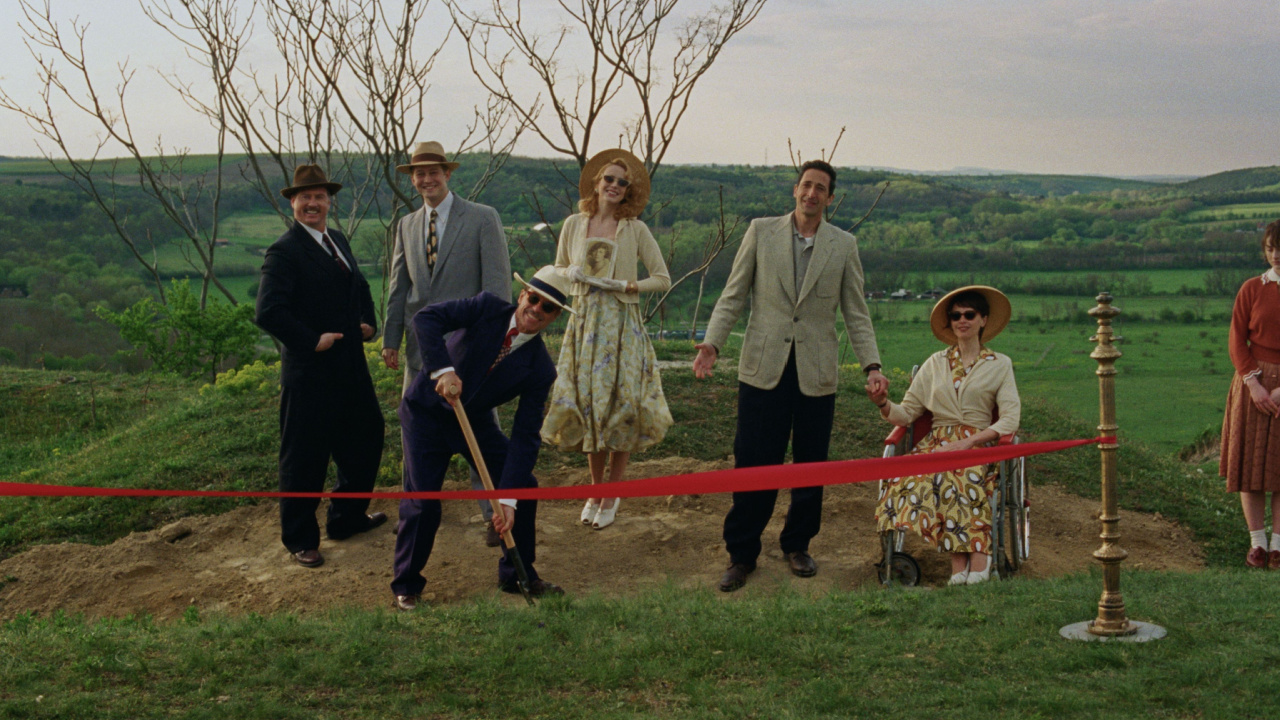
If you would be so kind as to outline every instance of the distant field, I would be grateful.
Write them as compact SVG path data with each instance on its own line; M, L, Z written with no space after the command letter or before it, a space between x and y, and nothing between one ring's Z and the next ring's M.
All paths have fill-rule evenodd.
M1104 271L1006 271L997 270L978 273L931 273L930 278L936 286L946 288L967 284L990 284L1001 288L1004 279L1011 279L1022 284L1030 280L1051 280L1068 278L1105 277L1111 274ZM1122 274L1127 277L1141 277L1150 281L1153 292L1162 294L1175 293L1185 286L1189 288L1202 288L1205 271L1197 269L1148 269L1144 270L1127 270ZM1265 268L1260 266L1259 273Z
M1234 219L1246 219L1273 220L1280 216L1280 203L1250 203L1244 204L1217 206L1195 211L1187 215L1187 221L1223 220L1232 219L1227 216L1234 216Z

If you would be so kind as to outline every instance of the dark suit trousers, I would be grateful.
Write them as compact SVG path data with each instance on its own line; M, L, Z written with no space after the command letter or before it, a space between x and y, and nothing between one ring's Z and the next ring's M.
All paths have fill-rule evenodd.
M332 492L370 492L375 483L384 443L384 419L371 383L367 378L315 386L282 388L280 405L281 444L279 488L283 492L323 492L330 457L337 468L337 479ZM280 502L281 540L291 553L319 547L320 537L316 514L320 499L282 498ZM333 499L329 505L326 530L341 533L361 523L369 505L369 499Z
M784 464L787 447L791 444L794 464L827 461L834 413L834 394L816 397L807 396L800 392L794 349L778 384L773 390L764 390L739 382L737 431L735 441L735 468ZM761 536L772 515L777 497L777 490L733 493L733 504L725 520L723 536L732 561L754 567L762 548ZM808 551L810 541L820 530L823 487L791 489L791 503L780 538L782 552Z
M454 454L460 454L475 468L467 443L451 410L427 409L408 401L402 401L399 411L405 448L405 490L413 492L440 491L450 462ZM428 562L441 520L441 502L432 500L407 500L401 500L391 590L398 595L412 595L421 593L426 584L421 572ZM501 478L507 454L508 440L500 431L493 412L486 410L482 412L469 412L468 417L491 479ZM538 577L533 565L536 559L535 532L537 500L519 500L512 535L531 581ZM515 582L515 570L503 551L499 561L498 576L500 584Z

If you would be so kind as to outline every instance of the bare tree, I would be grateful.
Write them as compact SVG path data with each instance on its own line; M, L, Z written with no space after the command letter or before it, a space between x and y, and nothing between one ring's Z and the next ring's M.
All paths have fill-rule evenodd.
M633 104L621 111L634 117L623 124L619 139L642 158L651 175L656 174L688 106L697 82L709 71L726 44L755 19L767 0L730 0L727 4L690 17L669 35L664 24L674 21L678 0L557 0L561 21L541 19L558 28L544 35L530 31L522 0L489 0L489 13L467 12L458 0L445 0L456 26L466 43L473 73L490 93L508 102L533 131L553 150L573 158L580 169L590 156L604 113L628 84L634 93ZM566 58L576 52L571 42L581 33L587 60L580 69ZM670 65L670 75L663 75L659 68Z

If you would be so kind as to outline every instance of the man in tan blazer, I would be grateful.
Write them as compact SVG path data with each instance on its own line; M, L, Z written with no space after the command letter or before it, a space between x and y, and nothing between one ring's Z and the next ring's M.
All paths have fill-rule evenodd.
M404 365L403 395L407 393L422 365L421 352L411 329L413 316L424 307L438 302L470 298L485 290L508 302L511 297L511 269L505 233L496 209L468 201L451 192L448 183L459 163L447 160L442 143L433 141L416 143L408 164L396 167L400 173L409 175L424 201L422 207L399 220L392 259L382 355L385 365L394 371ZM492 513L489 501L479 501L480 510L487 524ZM486 536L486 544L496 547L500 539L490 526ZM472 489L483 490L481 481L473 469L471 475Z
M725 287L712 314L704 343L699 344L694 369L698 378L710 376L719 353L751 295L751 310L739 362L739 403L735 449L735 468L783 464L789 442L795 463L827 461L838 376L837 309L843 316L850 342L872 388L886 389L889 381L882 374L874 333L863 293L863 274L854 236L827 223L823 217L835 190L836 172L827 162L814 160L804 164L793 190L796 211L785 216L755 219L744 236ZM725 520L724 537L731 561L718 586L726 593L740 588L754 569L761 550L761 535L773 512L777 490L734 493L733 505ZM795 488L779 543L793 573L804 578L815 574L818 568L807 549L820 528L823 488Z

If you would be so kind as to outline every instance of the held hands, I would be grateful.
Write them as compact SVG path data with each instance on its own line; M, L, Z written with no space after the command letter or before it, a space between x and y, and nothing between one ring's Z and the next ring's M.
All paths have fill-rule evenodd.
M503 504L501 507L502 513L493 513L492 520L492 524L496 532L501 535L505 535L513 528L515 509L507 505Z
M1256 375L1246 380L1245 384L1249 391L1253 403L1259 411L1272 416L1280 416L1280 399L1266 390L1257 379ZM1276 393L1280 393L1280 389L1277 389Z
M315 352L324 352L330 349L336 341L343 338L343 333L322 333L315 348Z
M395 370L399 370L398 350L393 348L384 348L381 353L384 364L388 369Z
M890 385L890 381L878 369L870 371L867 375L867 383L866 387L869 395L874 391L882 396L887 396L887 391ZM873 398L873 402L881 402Z
M868 381L864 388L868 397L872 403L879 407L883 408L888 402L888 387L887 382L883 384L873 383L869 376Z
M694 346L699 351L693 363L694 374L697 378L702 379L709 377L713 374L713 369L718 357L718 352L715 347L707 343L700 343Z
M456 401L460 399L462 388L462 384L460 379L455 372L450 371L443 374L437 379L435 389L437 393L452 405L456 405Z

